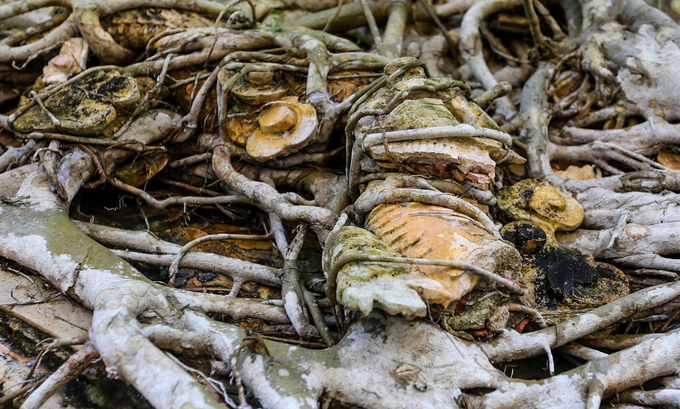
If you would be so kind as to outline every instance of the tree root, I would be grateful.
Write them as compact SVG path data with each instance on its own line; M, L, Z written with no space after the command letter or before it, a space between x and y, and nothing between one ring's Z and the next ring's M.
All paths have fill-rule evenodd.
M282 297L285 309L297 333L305 339L319 335L319 331L314 325L310 324L308 316L312 315L308 308L307 298L300 283L300 277L297 265L297 260L306 236L306 229L300 225L296 230L296 235L287 250L285 254L284 266L281 271L282 281ZM317 317L321 314L315 310Z
M19 181L24 206L2 204L3 217L0 226L3 233L2 254L38 271L61 291L82 301L86 307L93 308L93 326L90 332L91 343L100 354L112 376L118 376L134 385L156 407L173 407L187 401L198 407L216 407L217 403L180 367L170 360L143 335L142 326L137 317L176 325L184 309L196 309L245 317L257 316L253 308L262 310L261 318L281 322L289 322L282 308L244 300L237 300L215 295L190 293L163 287L149 281L126 263L76 229L67 217L65 205L50 193L39 169L27 175L23 182ZM19 231L15 229L17 223L33 226Z
M326 233L334 226L337 217L329 211L321 208L306 206L294 206L287 201L273 188L261 182L254 182L240 174L231 166L231 149L224 145L216 145L213 151L213 168L216 174L232 189L247 197L260 208L268 212L274 212L284 220L308 223L320 236L320 240L325 241Z
M676 282L644 289L619 299L548 328L525 334L520 334L513 330L509 330L491 343L479 345L492 362L502 362L534 356L542 353L545 345L555 348L576 340L599 329L604 328L637 312L647 310L666 303L680 296L680 283Z
M0 6L0 19L6 18L40 8L55 5L68 7L71 11L70 16L61 24L40 40L23 46L14 46L7 44L0 44L0 62L9 63L16 61L24 61L40 50L50 47L73 36L78 32L86 40L92 52L104 63L123 64L131 62L137 56L134 52L115 43L112 38L101 26L100 17L106 15L133 8L155 7L162 8L172 8L197 12L217 16L223 10L224 6L218 2L206 0L199 0L188 3L174 0L136 0L132 2L128 1L108 1L104 3L91 0L44 0L27 2L19 1Z
M642 405L670 405L678 402L679 331L665 332L675 317L680 290L678 281L650 287L547 327L536 312L508 302L502 308L532 315L542 329L524 334L509 329L488 343L467 343L430 322L385 316L375 311L366 317L338 316L338 328L346 335L337 343L321 315L315 295L334 286L302 281L296 265L305 233L301 229L288 247L283 221L308 225L325 245L351 215L361 217L378 204L417 201L449 207L464 214L493 235L497 235L493 219L457 195L485 195L447 182L395 174L360 176L359 153L369 146L391 140L461 136L470 130L401 131L369 135L353 144L352 131L360 118L377 112L358 107L390 79L385 76L340 104L332 100L328 84L329 73L343 68L380 70L390 59L362 54L351 42L317 32L284 26L279 30L230 30L216 26L204 29L169 31L150 40L143 61L120 70L127 75L167 74L168 70L216 62L185 117L164 110L130 118L114 140L84 138L60 133L31 134L22 148L10 148L0 158L0 172L27 161L35 149L43 161L0 174L0 254L36 270L62 292L94 310L89 343L31 395L24 407L36 407L75 372L70 364L84 365L99 353L110 374L134 385L155 407L222 407L178 361L160 350L214 360L213 367L237 380L241 407L246 405L244 384L267 408L316 408L321 398L369 408L426 407L599 407L605 398L664 375L664 390L622 392L619 401ZM665 169L648 157L678 143L674 122L680 118L676 96L659 93L678 84L671 70L654 71L658 58L637 61L622 49L646 50L654 57L676 54L679 28L636 0L582 2L580 26L575 28L574 7L564 8L570 39L541 3L526 0L532 34L542 50L563 52L569 41L581 41L581 46L558 62L541 62L524 89L519 117L508 97L496 100L496 112L512 122L528 160L528 174L549 180L573 194L586 209L584 228L560 239L597 257L628 266L663 270L670 281L680 269L676 234L680 221L677 194L663 191L680 191L680 173ZM307 162L321 164L338 152L301 152L266 164L283 168L261 170L258 163L231 163L243 150L229 144L223 124L217 138L207 133L188 149L190 157L173 162L172 168L210 161L222 187L238 195L158 199L113 177L115 169L154 142L179 143L194 138L201 108L221 69L242 70L225 86L218 84L217 117L224 124L231 83L250 71L278 70L306 74L306 102L313 104L321 121L314 148L326 148L337 120L349 111L347 132L349 180L325 170L288 169ZM251 203L268 213L278 249L288 249L281 277L275 269L208 253L194 252L145 234L70 221L67 206L89 177L98 173L100 179L143 198L156 207L192 203ZM30 56L80 32L100 60L123 63L138 56L112 41L102 28L99 17L135 7L174 7L216 16L229 12L232 2L157 0L30 0L0 6L0 19L57 3L72 10L32 31L55 29L37 42L16 46L32 33L28 31L0 41L0 62L28 61ZM485 105L503 90L485 62L478 25L490 14L523 4L518 0L457 1L435 7L439 15L471 8L464 18L459 45L464 59L487 92L478 100ZM307 23L336 29L349 19L383 21L391 15L382 53L393 56L400 52L401 39L408 2L361 2L309 16ZM117 256L170 266L173 273L183 265L220 272L234 279L229 296L181 291L148 280ZM524 381L506 378L493 364L546 354L553 372L552 350L558 347L588 363L541 381ZM329 348L312 350L272 341L236 325L209 318L220 313L235 319L254 318L273 324L291 324L304 339L320 335ZM599 180L567 181L554 174L551 160L590 161L613 175ZM582 338L617 322L652 321L663 333L596 341ZM244 281L282 287L283 301L257 301L235 298ZM34 95L32 100L8 117L0 116L0 127L11 132L13 120L57 91L97 70L119 69L111 66L87 70L57 87ZM552 104L547 94L569 69L580 82ZM349 187L356 199L360 182L384 177L390 189L367 191L347 210ZM607 120L622 128L627 119L640 114L647 121L627 129L587 129ZM378 257L370 261L437 264L436 260ZM494 274L493 279L522 295L526 290ZM484 131L509 146L513 142L507 133ZM553 32L554 41L541 34L539 15ZM277 186L313 193L313 201ZM559 133L549 133L552 117L561 120ZM65 146L80 143L101 148L75 148L62 152ZM403 100L413 87L396 96L394 104ZM608 355L590 347L621 350ZM595 106L601 111L585 116L580 115ZM658 277L642 282L645 286L662 281ZM174 184L190 189L188 178ZM110 251L99 243L127 249ZM335 268L323 265L330 278ZM623 94L630 102L614 101ZM224 402L233 404L221 388Z
M94 311L90 339L112 375L120 377L135 386L156 407L172 407L189 402L197 407L214 407L218 405L183 368L160 351L159 346L177 351L191 348L195 354L205 352L238 370L241 378L267 408L314 408L323 391L341 401L366 407L392 408L405 404L455 407L454 400L468 389L483 387L497 390L484 396L480 406L497 407L531 400L529 407L547 407L555 402L584 403L588 390L593 399L626 389L645 380L674 373L679 362L676 331L652 338L617 354L594 360L570 372L539 382L508 381L488 360L499 362L543 353L547 344L554 347L570 342L638 311L660 305L680 295L680 283L648 288L560 324L558 330L554 327L522 335L510 332L490 344L469 344L454 337L431 323L373 314L354 324L339 345L323 350L294 349L287 345L266 340L244 342L250 337L247 330L209 319L200 311L238 314L243 309L232 299L212 295L188 293L150 282L99 244L88 239L68 221L64 206L47 188L40 171L36 170L18 184L23 205L1 204L3 217L0 221L1 253L37 270L62 291L80 300ZM635 362L647 362L644 371L630 371ZM595 373L601 385L590 382ZM260 317L277 321L273 314ZM24 227L20 232L15 227L18 222ZM252 309L245 315L258 316Z
M102 244L142 251L137 258L129 251L120 251L116 252L123 258L168 266L174 261L182 246L161 240L146 232L134 232L110 227L74 221L74 225L90 237ZM276 273L276 269L267 267L241 260L204 252L190 252L183 257L179 266L185 268L193 268L214 271L227 275L234 280L241 280L260 283L267 285L280 286L282 282Z
M90 344L86 343L79 351L74 354L60 367L37 388L32 392L20 407L24 409L36 409L42 406L44 402L48 399L64 385L74 377L81 373L91 365L93 360L99 357L97 350Z
M487 0L482 2L478 2L466 12L461 24L460 39L459 46L461 55L476 77L487 91L498 85L498 81L491 73L484 59L482 51L482 43L479 28L485 18L494 13L516 7L522 4L522 0ZM496 111L507 120L511 119L517 114L517 110L514 105L508 97L500 97L496 102Z

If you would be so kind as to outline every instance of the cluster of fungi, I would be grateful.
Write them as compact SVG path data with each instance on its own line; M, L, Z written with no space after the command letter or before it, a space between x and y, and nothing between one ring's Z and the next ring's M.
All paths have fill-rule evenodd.
M89 311L80 337L53 339L39 356L63 347L71 352L53 372L36 360L24 381L3 381L0 405L37 409L91 366L141 394L138 404L161 408L349 408L504 408L678 407L680 403L680 236L680 82L680 32L672 2L664 11L640 0L422 0L292 1L256 0L22 0L0 4L0 251L6 279L40 281L58 296ZM39 285L3 289L15 302L1 305L3 317L20 305L48 305L54 297L34 303Z

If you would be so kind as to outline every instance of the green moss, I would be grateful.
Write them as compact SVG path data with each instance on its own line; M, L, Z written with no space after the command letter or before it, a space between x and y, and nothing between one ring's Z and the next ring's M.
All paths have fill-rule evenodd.
M458 124L451 113L447 110L441 100L430 98L424 98L417 100L408 100L397 106L386 118L386 122L388 130L395 130L418 129L431 127L448 126L452 126Z

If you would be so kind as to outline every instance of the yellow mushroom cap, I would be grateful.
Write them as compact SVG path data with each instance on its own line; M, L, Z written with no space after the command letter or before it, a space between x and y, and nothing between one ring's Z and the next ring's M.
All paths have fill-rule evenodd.
M297 98L286 98L286 101L278 101L274 103L258 117L259 126L248 139L246 146L247 153L255 160L262 162L298 151L313 142L316 136L318 122L313 105L297 103Z
M541 216L553 222L560 230L567 231L576 229L581 223L584 217L584 211L578 201L572 197L562 194L557 188L547 185L543 185L535 188L535 189L529 200L529 208Z
M285 105L279 104L275 104L259 118L259 124L260 128L263 132L272 134L275 133L280 133L288 131L295 126L298 120L298 116L294 110Z
M584 217L584 210L577 200L570 196L562 194L554 185L547 181L534 179L525 179L511 186L501 189L497 195L498 206L505 216L513 220L534 222L551 231L572 231L580 225Z

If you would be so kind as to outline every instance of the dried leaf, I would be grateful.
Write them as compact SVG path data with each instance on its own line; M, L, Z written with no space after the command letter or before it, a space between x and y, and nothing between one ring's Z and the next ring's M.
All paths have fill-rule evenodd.
M680 170L680 155L662 150L659 153L657 157L657 161L661 164L673 170Z
M554 170L555 174L563 178L573 180L580 180L595 179L596 175L594 169L592 165L586 165L581 167L573 165L571 165L565 170Z

